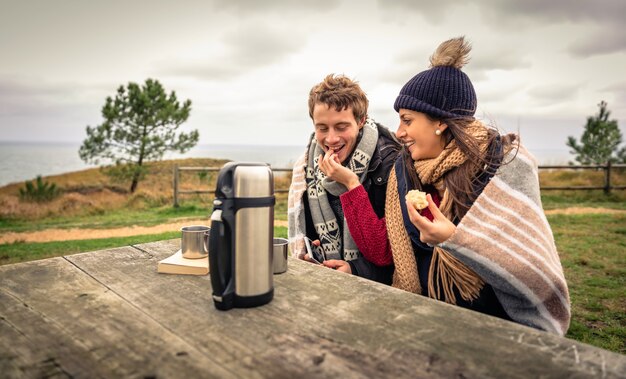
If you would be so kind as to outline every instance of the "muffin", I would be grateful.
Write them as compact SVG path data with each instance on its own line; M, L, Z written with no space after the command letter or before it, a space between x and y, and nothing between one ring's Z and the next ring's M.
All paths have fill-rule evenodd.
M428 203L426 197L426 193L418 190L410 190L406 195L405 199L411 204L418 210L422 210L428 206Z

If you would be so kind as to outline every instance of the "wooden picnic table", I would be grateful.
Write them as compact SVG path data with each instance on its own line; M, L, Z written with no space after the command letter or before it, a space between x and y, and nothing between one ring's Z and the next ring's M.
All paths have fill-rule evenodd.
M613 378L626 376L626 356L428 299L383 285L290 258L288 272L274 276L275 295L272 303L256 308L219 311L214 308L209 277L157 274L157 261L177 251L180 240L170 240L9 265L0 267L0 377L66 377L89 378L105 377L180 378L196 377L273 378L344 377L354 378L413 377L476 378L576 378L580 377Z

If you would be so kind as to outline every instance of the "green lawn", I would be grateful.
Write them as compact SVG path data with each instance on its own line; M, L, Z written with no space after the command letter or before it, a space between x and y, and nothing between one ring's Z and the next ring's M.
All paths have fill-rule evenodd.
M35 243L29 243L19 242L8 244L0 244L0 265L47 258L85 252L138 244L176 238L180 238L180 232L176 231L158 234L144 235L125 237L85 240L78 240L51 242ZM287 227L274 227L274 233L275 237L287 237Z
M177 208L170 206L164 206L146 209L139 209L125 208L112 210L101 214L76 216L47 217L36 221L15 219L4 219L0 218L0 233L6 231L21 232L41 230L51 228L80 228L103 229L122 227L133 225L150 226L157 225L182 219L192 219L205 218L209 220L211 212L211 208L204 205L190 203Z
M552 227L570 292L572 307L572 321L567 337L624 354L626 353L626 215L582 214L580 215L553 215L548 218Z
M29 243L19 242L0 245L0 264L13 263L73 254L78 253L105 249L175 238L180 237L180 232L168 232L160 234L100 239L86 240L78 240L47 242L39 243Z
M626 190L612 191L609 195L605 195L602 190L578 191L560 191L553 190L549 191L543 191L541 196L544 209L547 210L563 208L576 207L603 208L626 210Z
M105 229L116 228L134 225L145 226L152 226L187 219L199 219L206 218L208 224L213 207L205 203L193 202L186 202L176 209L170 205L143 209L124 208L108 211L101 214L93 214L77 216L59 216L42 218L36 221L30 220L0 218L0 232L24 232L42 230L52 228L68 229L73 228ZM275 207L275 220L287 220L287 211L286 200L277 200Z

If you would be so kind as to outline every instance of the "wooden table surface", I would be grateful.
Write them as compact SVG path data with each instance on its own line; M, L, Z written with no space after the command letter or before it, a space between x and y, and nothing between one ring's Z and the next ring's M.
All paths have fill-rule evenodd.
M170 240L4 266L0 267L0 377L107 377L176 378L198 377L281 378L337 377L374 378L390 377L527 378L626 377L626 356L448 305L349 275L291 259L287 273L274 276L275 297L271 303L257 308L219 311L212 306L210 277L157 274L157 261L177 251L179 240Z

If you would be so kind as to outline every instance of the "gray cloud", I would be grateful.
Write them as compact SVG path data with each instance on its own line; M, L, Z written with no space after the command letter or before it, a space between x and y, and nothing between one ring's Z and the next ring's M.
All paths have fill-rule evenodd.
M626 12L626 2L622 0L607 0L574 2L569 0L544 1L540 0L523 1L509 0L489 0L490 6L485 8L488 22L497 23L500 27L519 28L524 27L528 28L537 25L547 26L568 23L596 31L582 34L576 37L574 42L567 47L569 53L578 57L582 57L626 51L626 38L623 32L623 23Z
M39 80L25 81L6 78L2 78L0 81L0 98L6 99L10 97L17 98L21 98L25 97L30 98L37 98L51 96L65 96L74 88L66 85L57 85L46 84Z
M569 21L576 22L593 20L605 22L608 18L619 22L626 9L623 0L601 0L594 2L573 2L569 0L556 0L547 2L543 0L481 0L481 11L492 22L501 22L505 20L508 24L511 20L535 22L539 19L557 22ZM475 5L469 1L442 0L435 2L418 2L411 0L400 0L390 1L378 0L378 6L380 10L390 12L421 14L430 23L437 24L455 9Z
M478 85L475 86L477 94L479 106L490 104L491 106L508 101L509 97L524 90L523 88L519 88L511 84L503 86L486 88L482 88Z
M248 24L244 26L233 29L225 33L220 40L225 48L225 52L220 55L208 57L205 62L190 64L165 63L163 72L169 74L194 77L199 79L212 80L226 80L281 61L291 54L296 52L305 46L305 39L298 33L291 30L283 30L259 24Z
M527 92L532 98L542 103L557 102L562 102L570 100L576 97L581 89L582 85L578 84L571 84L567 85L547 85L537 86L530 89Z
M339 6L341 0L327 0L305 1L279 0L265 0L261 1L255 0L231 0L227 1L215 1L214 8L219 11L233 12L238 15L243 14L253 14L279 12L294 12L298 13L319 12L328 12Z
M53 83L38 79L9 79L0 77L0 129L4 139L21 140L26 136L33 140L77 140L84 135L84 129L87 124L94 124L100 121L100 110L106 95L114 95L115 88L105 88L100 85L86 86L73 83Z
M462 70L474 81L479 81L487 78L487 73L492 70L510 70L525 69L531 67L531 63L527 57L523 56L521 51L512 47L502 46L479 46L477 51L475 48L470 55L470 61ZM429 68L429 58L438 46L434 45L428 51L423 45L415 48L409 48L396 55L393 60L395 68L393 71L383 73L379 76L382 80L393 83L404 83L418 73Z
M65 109L65 106L59 107L59 104L63 104L68 97L75 97L77 94L77 87L63 84L52 84L46 83L41 80L29 80L31 81L0 78L0 117L32 116L33 114L40 113L52 116L59 114L61 108Z
M561 22L565 21L572 22L590 21L602 24L609 22L613 22L617 24L622 24L626 11L626 3L622 0L573 1L569 0L554 0L550 1L538 0L528 0L524 1L512 0L489 0L482 2L490 5L484 9L490 9L495 17L508 19L512 17L517 18L540 19Z
M482 71L497 70L512 70L532 67L531 64L527 57L522 56L518 49L504 46L498 46L497 48L485 51L480 50L472 54L468 65L466 66L468 70Z
M626 13L626 2L619 0L578 1L564 0L528 0L524 1L514 0L482 0L480 10L488 17L489 21L507 25L513 20L520 21L524 20L535 24L538 20L549 20L553 23L558 22L582 22L589 21L600 24L610 23L621 24ZM468 1L441 0L436 2L421 2L417 3L413 0L402 0L388 1L378 0L379 9L393 11L418 13L424 15L426 19L434 23L449 13L450 9L476 5L472 2ZM467 20L472 23L475 20Z
M513 32L520 32L524 29L529 30L534 27L545 27L562 24L568 24L584 26L591 30L598 29L590 36L588 32L578 37L577 41L568 46L568 51L575 56L582 57L626 51L626 36L623 31L623 24L626 13L626 1L622 0L575 1L567 0L555 0L551 1L539 0L482 0L479 8L485 25L493 25L494 30ZM470 9L477 6L467 1L460 2L451 0L444 0L436 2L421 2L417 5L412 0L400 0L390 2L379 0L378 4L379 8L387 13L396 13L402 21L402 15L408 12L422 15L427 22L433 25L440 24L452 10L464 8ZM468 20L469 23L477 20Z
M583 39L576 42L569 46L568 50L573 56L580 57L585 57L604 54L608 54L618 52L626 52L626 36L621 26L609 34L605 31L598 33L594 36Z
M379 10L387 14L393 14L400 16L399 23L404 23L407 21L402 16L408 12L421 15L428 21L433 24L438 24L445 21L448 10L450 7L459 6L463 6L471 3L466 0L459 1L451 0L427 1L423 1L417 2L413 0L394 0L392 1L378 0L377 3Z
M402 85L415 75L420 72L427 69L429 65L429 57L432 52L426 47L421 45L412 47L407 47L403 49L397 54L392 57L392 64L393 70L382 71L377 75L380 81L401 85Z
M470 60L464 70L474 82L484 80L488 77L488 72L496 70L512 71L517 70L530 68L532 65L528 57L523 56L521 50L510 46L494 46L488 45L486 46L480 46L472 51Z
M14 79L0 78L0 134L3 140L10 141L28 140L33 141L80 141L85 135L85 128L90 120L94 121L99 120L99 114L104 96L99 93L99 89L91 89L84 86L71 83L52 83L37 79ZM93 99L94 93L99 100L96 104Z
M605 87L600 90L602 91L626 91L626 81L621 81L623 82L617 82Z
M287 55L297 51L303 46L302 39L295 33L291 30L281 30L255 25L247 25L225 35L223 41L232 48L232 61L241 67L248 68L262 66L271 64L281 60Z
M609 110L613 110L618 111L626 109L626 81L621 81L623 82L618 82L600 89L600 92L611 94L607 97L602 98L607 101ZM620 124L625 127L623 120ZM612 96L612 102L610 99Z
M204 80L227 80L242 74L243 71L234 66L226 67L214 62L209 62L205 65L182 65L176 68L173 68L169 70L164 70L164 73L168 74L184 76Z
M428 59L440 41L464 33L474 44L471 61L464 69L474 83L479 99L479 110L493 114L494 118L529 114L540 118L576 114L581 123L603 98L620 121L626 116L626 94L621 73L625 55L616 53L623 44L620 16L624 13L622 2L598 1L587 4L565 2L461 1L422 2L405 0L352 2L346 0L307 2L280 0L259 1L187 0L180 3L137 1L82 2L78 1L40 2L25 0L0 7L0 50L5 51L0 69L0 139L73 140L83 139L85 126L101 122L100 110L106 96L114 96L117 87L131 81L140 83L147 77L158 78L168 90L175 90L180 99L192 99L194 108L186 127L200 130L207 143L218 137L224 142L274 143L280 135L280 142L301 143L311 130L306 107L308 89L330 72L344 73L361 81L372 102L371 116L394 128L398 123L392 104L401 86L415 74L428 68ZM573 101L563 96L575 80L585 84ZM560 87L534 87L541 84L564 85ZM594 53L594 59L583 59Z
M383 71L377 74L374 74L377 79L382 82L390 83L398 86L398 91L402 85L403 85L410 79L415 75L421 71L426 69L426 66L422 69L416 69L415 66L403 65L405 66L397 65L393 70Z

